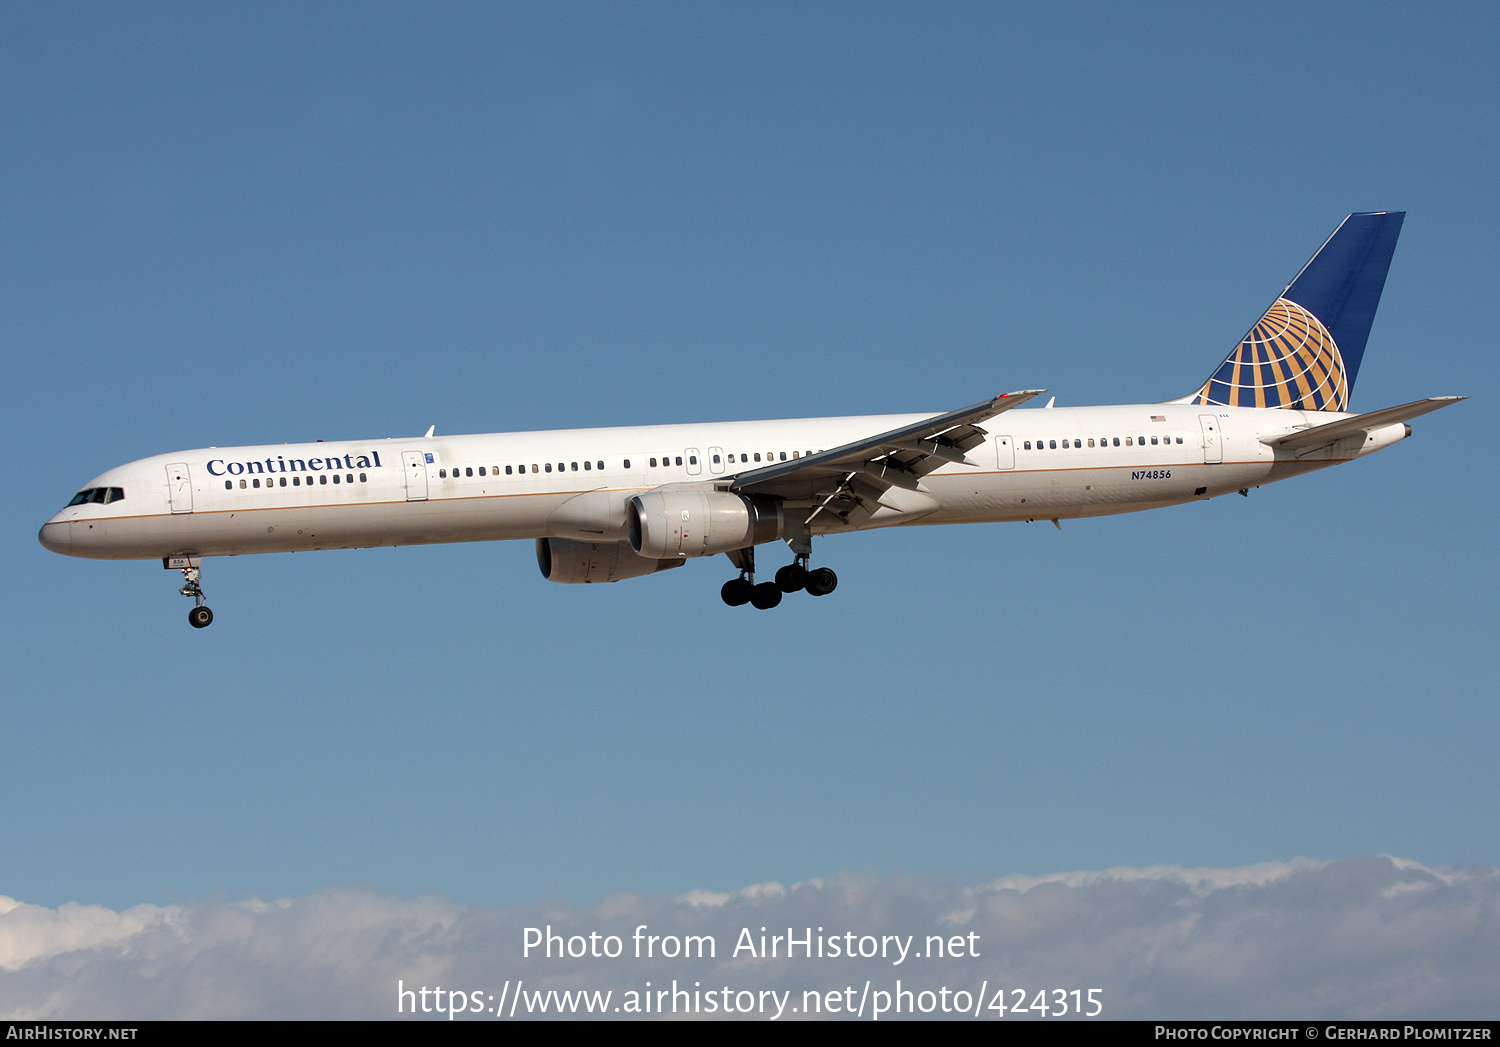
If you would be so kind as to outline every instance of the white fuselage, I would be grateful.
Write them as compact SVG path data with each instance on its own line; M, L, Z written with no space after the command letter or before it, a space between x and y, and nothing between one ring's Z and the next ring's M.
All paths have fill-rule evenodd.
M920 414L633 427L204 449L154 456L111 469L88 486L121 491L120 497L68 506L42 527L42 544L62 554L103 559L157 558L551 537L613 542L624 541L622 505L632 495L668 484L725 481L773 461L792 460L922 419ZM966 453L969 464L948 464L923 478L920 489L931 497L921 513L883 512L864 526L1074 518L1135 511L1229 493L1361 456L1402 439L1408 430L1401 423L1301 454L1271 447L1262 441L1348 416L1330 413L1171 404L1012 410L986 423L987 439ZM833 530L814 521L813 532Z

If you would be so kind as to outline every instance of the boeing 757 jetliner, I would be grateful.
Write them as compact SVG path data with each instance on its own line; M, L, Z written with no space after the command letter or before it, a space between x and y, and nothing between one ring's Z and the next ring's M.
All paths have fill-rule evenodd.
M200 584L203 557L256 553L511 539L533 539L543 577L561 583L615 582L679 566L690 558L727 554L739 574L722 586L726 604L772 608L788 593L831 594L838 581L831 568L810 566L813 538L874 527L1090 517L1168 506L1233 493L1370 454L1410 435L1409 420L1464 398L1440 396L1364 414L1349 414L1348 404L1404 216L1403 212L1350 214L1201 387L1178 399L1156 404L1017 410L1045 390L1020 390L947 413L672 425L378 440L179 451L122 465L97 476L40 529L41 544L61 554L102 559L157 559L183 574L195 628L213 621ZM793 560L757 584L756 546L785 542Z

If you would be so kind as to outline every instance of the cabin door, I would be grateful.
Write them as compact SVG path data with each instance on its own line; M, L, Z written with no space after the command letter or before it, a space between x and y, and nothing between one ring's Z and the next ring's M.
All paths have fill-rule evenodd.
M187 465L184 462L166 465L169 486L168 490L171 513L176 514L193 512L193 492Z
M428 499L427 462L425 453L420 451L404 451L403 456L406 496L407 501L419 501Z
M1211 415L1200 415L1200 422L1202 433L1204 457L1205 464L1221 464L1223 460L1222 432L1220 428L1219 419Z
M1010 470L1015 468L1014 446L1012 438L1006 435L992 436L997 452L997 465L1000 470Z

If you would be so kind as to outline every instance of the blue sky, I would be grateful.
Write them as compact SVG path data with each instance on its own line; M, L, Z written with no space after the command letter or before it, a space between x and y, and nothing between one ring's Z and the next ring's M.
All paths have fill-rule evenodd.
M6 758L0 765L0 892L41 907L300 897L338 886L481 907L784 883L841 874L929 876L958 883L1124 866L1222 867L1388 853L1435 867L1500 864L1497 786L1493 424L1497 21L1492 5L1075 5L9 5L0 16L3 422L16 470L4 506ZM102 469L170 449L319 439L950 409L1011 388L1048 387L1062 405L1163 400L1199 385L1346 212L1409 211L1352 403L1362 411L1446 393L1474 399L1416 423L1412 441L1343 468L1206 504L1075 524L917 528L820 541L815 558L839 570L839 592L760 614L721 605L724 559L600 588L549 586L524 543L234 558L206 564L213 628L190 631L176 577L154 564L60 559L36 544L39 524Z

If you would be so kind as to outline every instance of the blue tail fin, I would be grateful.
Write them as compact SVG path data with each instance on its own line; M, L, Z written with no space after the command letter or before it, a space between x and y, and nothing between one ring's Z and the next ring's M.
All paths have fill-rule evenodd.
M1244 407L1346 411L1353 386L1404 217L1404 212L1350 214L1206 383L1187 402Z

